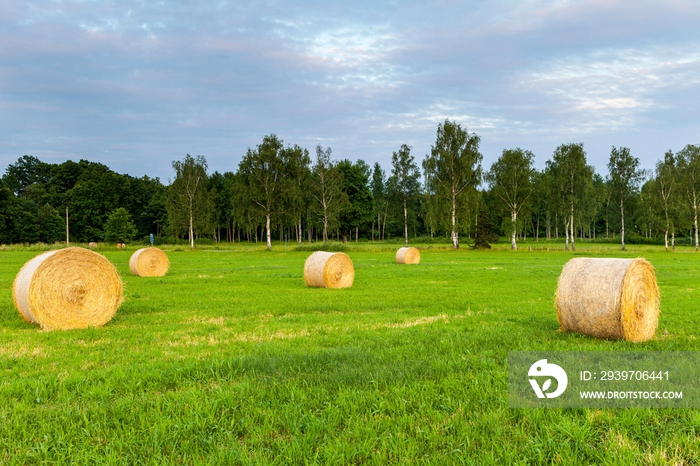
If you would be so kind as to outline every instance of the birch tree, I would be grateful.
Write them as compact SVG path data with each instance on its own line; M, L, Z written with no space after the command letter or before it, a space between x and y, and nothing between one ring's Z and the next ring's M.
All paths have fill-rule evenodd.
M287 191L285 195L288 214L295 223L296 236L298 245L302 245L302 215L305 210L309 200L308 192L310 187L311 170L310 169L311 161L308 150L296 145L286 149L288 153L289 172L290 182Z
M385 230L387 213L388 213L388 205L386 187L385 173L378 162L375 162L372 172L372 176L370 184L370 189L372 194L373 204L373 217L376 217L377 231L377 236L379 240L383 240L383 231ZM374 222L373 220L372 233L372 239L374 242Z
M586 163L586 154L583 148L583 143L561 144L555 151L551 161L547 161L547 171L553 178L554 195L559 199L558 205L564 219L566 238L565 249L569 251L569 239L571 243L571 249L575 251L575 225L576 213L581 206L590 199L594 169Z
M535 170L533 165L534 155L529 151L518 148L503 151L502 155L492 166L486 177L493 194L506 206L510 217L511 249L517 250L516 238L517 228L517 218L519 213L528 202L533 192L533 184L532 179L535 174Z
M316 162L312 169L312 187L311 192L314 199L315 210L320 219L323 229L322 237L324 242L328 242L328 235L329 229L337 227L339 214L342 209L347 203L347 196L342 189L343 182L342 173L337 169L336 165L331 159L332 152L330 147L325 149L319 144L316 148Z
M695 249L697 252L699 248L698 227L698 210L700 206L700 146L696 145L688 145L676 154L677 159L682 176L682 180L686 196L687 203L692 213L694 231Z
M671 233L671 239L672 249L675 250L675 226L672 222L673 218L672 214L674 202L678 189L677 183L678 177L677 163L673 152L669 150L665 153L663 161L657 161L655 173L655 189L659 203L663 211L664 219L664 238L665 250L669 251L669 240L668 242L669 230Z
M262 142L253 151L249 148L239 165L239 171L249 199L261 212L265 218L266 245L268 250L271 250L271 227L272 217L280 213L283 209L282 199L288 186L289 176L288 158L289 152L284 149L283 142L274 133L264 137Z
M176 173L175 179L169 187L166 207L171 227L175 232L182 231L184 224L188 233L190 248L194 249L195 230L204 229L211 223L210 219L212 212L212 202L207 189L208 178L207 171L208 166L205 157L201 155L194 157L188 154L183 161L173 161L172 166Z
M611 152L608 165L610 185L614 198L617 202L620 210L621 220L621 249L625 251L625 202L629 197L637 192L640 184L644 176L644 172L639 167L639 159L630 155L630 148L623 147L617 148L613 146Z
M392 159L392 173L388 184L393 196L401 202L403 209L405 246L408 247L408 209L410 200L415 200L420 193L420 172L414 158L410 153L411 148L404 143L398 152L393 152Z
M456 250L459 246L458 232L461 220L460 215L467 202L470 192L476 189L481 180L481 164L482 156L479 150L480 137L473 133L469 133L458 124L445 119L444 124L438 124L436 143L431 149L431 153L423 162L423 166L427 183L434 187L437 199L448 204L450 215L450 222L452 245Z

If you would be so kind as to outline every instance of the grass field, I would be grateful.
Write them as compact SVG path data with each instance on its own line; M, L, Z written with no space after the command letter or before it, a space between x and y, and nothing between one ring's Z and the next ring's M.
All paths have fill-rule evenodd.
M271 253L249 245L191 251L166 247L172 265L166 278L143 278L130 275L127 264L132 251L100 250L116 265L125 283L125 301L112 322L100 329L45 332L22 321L12 303L12 280L22 265L40 251L18 248L0 251L0 464L636 464L696 464L700 462L700 411L688 409L508 409L507 404L507 352L513 350L699 350L700 256L685 248L669 254L657 246L631 247L623 254L613 245L578 244L577 256L645 257L655 266L661 292L661 317L655 339L642 344L608 341L559 332L553 301L558 275L573 253L561 251L561 244L523 243L519 251L424 248L420 265L403 267L394 263L395 245L352 244L346 252L355 264L355 284L348 290L307 289L301 273L308 252L277 244Z

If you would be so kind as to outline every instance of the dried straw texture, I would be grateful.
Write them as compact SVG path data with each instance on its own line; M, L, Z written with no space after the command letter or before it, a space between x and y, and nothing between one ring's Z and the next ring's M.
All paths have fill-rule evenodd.
M396 262L399 264L416 264L420 263L420 253L418 249L414 247L403 247L398 249L396 253Z
M97 243L95 242L89 242L88 247L92 249L98 248L97 247Z
M167 255L160 249L153 247L139 249L133 253L129 262L129 266L132 273L137 276L148 277L159 277L163 276L167 273L170 264Z
M565 265L559 279L556 295L557 316L563 330L578 332L597 337L615 339L623 339L635 342L644 341L652 338L657 328L659 311L659 292L653 266L644 259L574 258Z
M311 287L340 288L346 288L352 286L354 279L354 267L350 258L345 253L336 253L317 251L310 255L307 259L304 266L304 278L307 285Z
M112 319L123 299L121 278L112 263L103 256L87 249L75 247L46 252L28 261L19 272L13 284L13 296L15 305L24 319L31 323L39 324L43 329L71 329L103 326Z

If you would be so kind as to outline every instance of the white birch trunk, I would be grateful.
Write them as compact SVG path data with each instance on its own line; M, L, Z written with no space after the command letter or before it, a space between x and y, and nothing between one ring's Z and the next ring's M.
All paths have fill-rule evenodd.
M624 205L622 199L620 204L621 214L621 239L622 251L625 251L625 235L624 214Z
M408 237L407 216L407 212L406 199L404 198L403 206L404 214L404 223L405 243L405 247L408 247Z

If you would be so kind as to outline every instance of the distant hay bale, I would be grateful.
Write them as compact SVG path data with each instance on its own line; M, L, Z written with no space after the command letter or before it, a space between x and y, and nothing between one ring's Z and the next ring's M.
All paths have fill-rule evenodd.
M396 262L399 264L416 264L420 263L420 253L418 249L414 247L403 247L398 249L396 253Z
M90 249L94 249L97 248L97 243L95 242L89 242L88 246Z
M601 338L622 339L635 342L644 341L652 338L657 328L659 311L659 292L653 266L644 259L582 258L574 258L565 265L559 279L555 300L558 319L564 331L574 331Z
M13 302L23 318L31 323L38 324L44 329L72 329L102 326L111 320L122 302L122 281L114 265L102 255L84 248L73 247L46 252L37 256L26 263L17 274L13 286Z
M138 249L132 255L129 262L129 266L132 273L137 276L148 277L159 277L163 276L167 273L170 264L167 255L160 249L153 247Z
M122 249L122 245L121 243L117 243L116 246L117 249Z
M350 258L345 253L336 253L317 251L310 255L307 259L304 266L304 278L307 285L311 287L340 288L346 288L352 286L354 279L354 267Z

